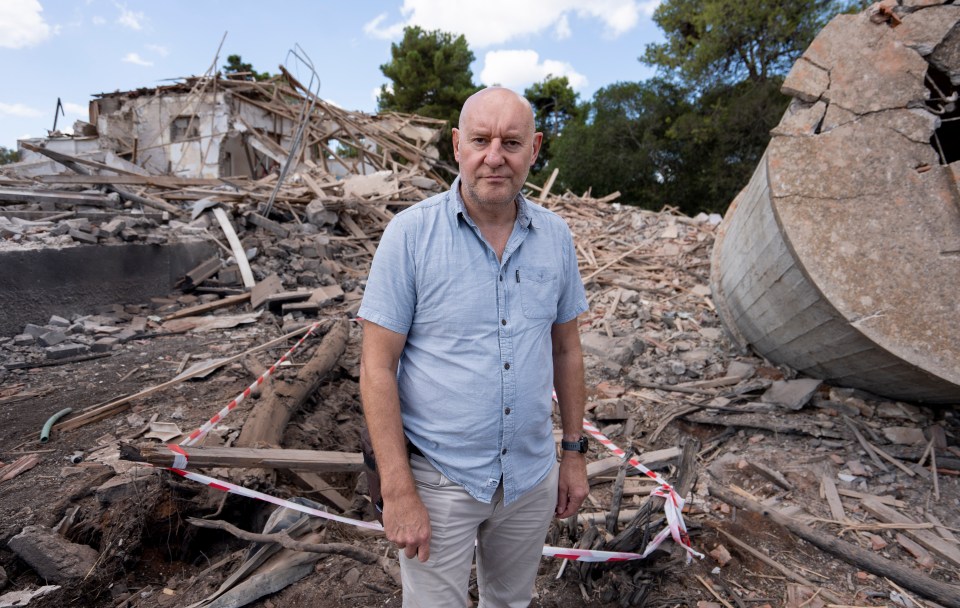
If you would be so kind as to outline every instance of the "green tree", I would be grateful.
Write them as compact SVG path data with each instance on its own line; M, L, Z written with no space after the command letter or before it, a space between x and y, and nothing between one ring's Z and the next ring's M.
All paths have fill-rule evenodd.
M451 129L458 124L461 107L468 97L479 89L473 82L473 76L470 65L475 58L463 35L457 36L441 31L425 31L418 26L405 27L402 41L391 45L391 61L380 66L382 72L391 82L382 86L378 98L379 110L416 114L448 121L448 125L443 132L438 146L442 161L454 166Z
M669 138L669 132L678 117L692 110L684 91L676 85L662 79L654 79L644 82L621 82L598 90L593 99L581 109L579 117L569 122L553 144L552 165L559 169L558 179L560 187L578 193L591 189L593 196L600 197L617 191L621 193L620 201L655 209L672 202L679 194L678 189L686 184L677 178L684 153L677 141Z
M245 80L263 81L272 77L268 72L257 72L250 63L243 62L240 54L232 54L227 57L227 62L223 67L224 74L229 78Z
M722 82L730 84L743 81L760 82L785 74L829 18L846 8L847 3L836 0L782 0L778 2L763 0L664 0L654 12L653 19L664 32L665 43L648 45L641 61L659 67L685 84L702 88Z
M662 173L664 187L676 198L665 201L689 213L701 210L723 210L749 179L769 140L769 131L777 124L789 101L779 90L787 71L830 17L854 5L854 0L783 0L779 2L760 0L664 0L655 11L654 20L664 32L665 42L648 45L641 61L658 68L658 76L675 84L689 102L686 109L676 114L659 145L674 158L667 172Z
M19 152L15 149L9 149L3 146L0 146L0 165L17 162L19 159Z
M536 179L537 175L550 160L552 142L558 138L568 122L579 116L579 95L571 88L568 78L548 75L543 81L532 85L524 91L524 96L531 104L534 110L536 130L543 133L543 141L538 158L533 167L531 178L535 181L542 181L546 176Z

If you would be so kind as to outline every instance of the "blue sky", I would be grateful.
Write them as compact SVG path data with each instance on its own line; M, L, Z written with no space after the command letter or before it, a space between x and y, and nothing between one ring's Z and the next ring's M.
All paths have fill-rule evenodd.
M204 74L213 62L220 40L227 34L216 67L224 65L227 54L238 54L260 71L277 72L279 64L294 65L288 52L298 44L312 61L320 76L320 96L350 110L376 111L375 91L387 81L378 68L390 60L390 44L399 40L406 24L464 34L476 58L472 68L476 84L503 84L519 91L550 74L567 76L583 100L590 99L597 89L619 81L640 81L653 76L653 70L637 61L646 45L662 38L650 15L660 0L388 0L247 2L243 0L165 0L159 3L142 0L0 0L0 62L5 68L0 94L0 145L13 148L19 138L45 136L52 127L58 97L63 101L67 116L58 118L58 129L69 130L76 119L87 119L87 103L97 93L158 86L181 77Z

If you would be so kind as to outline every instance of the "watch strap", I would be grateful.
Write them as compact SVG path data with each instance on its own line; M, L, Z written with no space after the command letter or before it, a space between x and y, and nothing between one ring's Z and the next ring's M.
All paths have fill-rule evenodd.
M573 451L581 453L586 453L587 449L587 440L585 437L581 437L578 441L571 441L561 440L561 449L567 451Z

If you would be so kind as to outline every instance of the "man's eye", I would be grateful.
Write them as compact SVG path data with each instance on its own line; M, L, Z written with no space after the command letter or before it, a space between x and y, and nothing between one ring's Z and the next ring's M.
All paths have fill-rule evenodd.
M521 148L521 142L513 140L509 140L504 142L504 147L509 150L517 150Z
M488 141L484 138L476 137L472 139L472 143L479 145L485 145Z

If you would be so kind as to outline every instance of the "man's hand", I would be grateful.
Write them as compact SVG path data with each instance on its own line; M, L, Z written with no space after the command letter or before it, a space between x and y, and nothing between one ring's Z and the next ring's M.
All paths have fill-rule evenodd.
M398 548L403 550L406 557L411 558L417 556L421 562L426 562L429 557L429 544L431 536L431 527L428 513L415 490L412 494L408 493L390 500L384 499L383 516L384 528L387 539L396 544Z
M563 519L576 513L589 493L589 485L586 472L586 460L583 454L569 451L564 451L560 462L557 504L555 513L557 518Z

